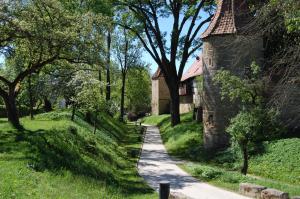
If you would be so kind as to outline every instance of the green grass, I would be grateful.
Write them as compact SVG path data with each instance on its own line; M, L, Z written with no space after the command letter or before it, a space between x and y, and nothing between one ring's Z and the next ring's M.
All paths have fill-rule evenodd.
M266 178L270 178L275 180L279 180L291 184L298 185L300 191L300 138L291 138L289 139L283 139L264 143L265 152L263 154L254 156L250 162L250 168L249 172L255 175L262 176Z
M132 125L126 126L117 122L108 116L102 115L95 135L92 133L94 128L77 116L73 123L68 112L53 112L39 115L32 121L28 118L22 118L21 121L26 130L21 133L12 128L5 119L0 119L0 198L111 198L151 199L158 196L145 183L142 178L138 175L136 167L137 156L130 156L132 150L138 151L141 144L141 136L140 129Z
M198 124L192 120L192 113L181 115L181 124L174 127L171 126L170 116L166 115L146 117L143 122L159 126L162 138L167 150L171 155L179 157L188 161L180 166L192 175L201 180L230 190L237 191L241 182L248 182L258 184L288 192L292 195L300 195L300 138L284 139L268 142L264 142L260 153L256 153L250 158L249 175L245 176L240 174L241 158L235 154L233 150L231 149L215 154L207 152L203 149L203 135L202 124Z
M143 123L151 125L155 125L160 126L162 124L167 123L167 121L170 121L170 115L166 114L162 114L164 115L159 115L157 116L155 115L143 118L142 121Z

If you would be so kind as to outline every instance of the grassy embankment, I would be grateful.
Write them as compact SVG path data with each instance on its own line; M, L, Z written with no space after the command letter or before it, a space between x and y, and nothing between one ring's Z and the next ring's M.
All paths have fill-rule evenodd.
M145 118L143 122L154 125L159 125L163 141L169 153L174 156L187 160L185 164L179 165L185 170L201 180L233 191L238 191L239 183L244 182L248 182L258 184L288 192L292 195L300 195L300 138L282 139L263 143L263 151L252 156L250 160L249 171L249 175L245 176L241 175L239 171L241 163L241 157L234 158L235 156L233 151L229 150L213 155L208 153L203 150L203 134L202 125L192 120L192 113L181 115L182 123L172 128L169 115L151 116Z
M66 112L54 112L50 113L37 115L34 121L23 117L21 121L26 130L21 133L12 128L5 119L0 119L0 198L73 198L104 198L115 199L120 198L151 199L157 196L144 182L142 178L138 176L136 166L137 157L131 158L129 154L133 148L137 152L141 144L141 136L140 129L134 126L126 126L117 122L108 116L102 115L96 134L93 134L93 127L77 116L73 123L70 119L70 114Z

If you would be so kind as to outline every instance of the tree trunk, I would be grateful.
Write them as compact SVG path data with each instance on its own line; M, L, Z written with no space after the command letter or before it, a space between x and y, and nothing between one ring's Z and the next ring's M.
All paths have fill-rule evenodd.
M107 58L106 75L106 101L109 101L111 97L110 82L110 55L111 51L110 53L111 43L111 34L112 33L108 32L107 39Z
M163 68L169 69L169 74L164 74L166 84L167 84L169 90L171 101L170 107L171 119L171 125L174 126L175 126L180 123L180 107L179 109L180 103L179 88L180 78L178 77L175 64L173 65L167 61L163 61L163 66L160 67Z
M243 155L243 165L241 171L242 174L245 175L247 174L248 166L248 153L247 144L242 144L241 147Z
M203 108L202 107L198 107L197 110L196 117L196 121L200 123L201 122L203 121Z
M194 120L196 120L197 116L196 118L197 108L194 107L193 109L193 113L192 118Z
M94 118L94 129L93 133L95 134L97 129L96 126L96 118Z
M33 106L33 102L34 104L33 99L32 87L31 82L31 75L29 75L28 78L28 91L29 95L30 111L30 117L32 121L34 119Z
M52 106L50 101L45 97L44 100L44 109L47 113L48 112L52 111Z
M15 128L19 129L23 129L22 125L20 124L18 112L16 104L16 100L14 94L11 94L6 97L3 98L5 103L7 114L8 120Z
M178 92L179 86L175 84L174 84L170 86L172 87L170 89L169 87L171 98L171 110L170 108L171 116L171 125L174 126L175 126L180 123L180 112L179 107L180 103L179 90Z
M126 79L126 75L124 74L122 74L122 81L121 96L121 103L120 112L120 116L119 120L122 122L124 122L124 109L125 93L125 89Z
M101 86L102 79L101 66L99 66L98 77L100 84L100 92L101 96L103 93L102 84Z
M92 123L91 118L91 114L88 110L88 112L86 112L85 117L86 123L87 121L90 125Z
M76 109L76 106L74 102L72 108L72 113L71 120L74 121Z
M97 118L98 114L98 111L95 115L94 120L94 134L96 134L97 128L97 120L98 116Z

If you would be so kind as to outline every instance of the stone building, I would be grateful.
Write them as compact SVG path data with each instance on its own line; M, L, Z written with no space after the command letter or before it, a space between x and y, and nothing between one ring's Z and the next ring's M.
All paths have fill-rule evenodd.
M170 95L169 90L165 81L164 76L159 67L152 77L152 105L151 103L152 110L152 114L155 115L166 114L170 113Z
M202 76L203 72L202 66L203 68L202 54L198 55L200 56L197 56L195 61L194 62L186 72L182 76L179 90L180 100L180 113L185 113L189 112L193 110L196 114L195 115L196 119L200 121L202 120L202 102L201 98L202 94L202 90L200 88L202 84L200 81L203 80L198 78L198 77Z
M229 144L229 137L224 130L229 123L229 119L235 115L239 109L239 103L234 103L221 99L219 86L215 85L212 80L216 72L222 68L229 70L234 74L242 77L253 61L259 64L261 63L263 56L263 47L262 40L258 38L254 38L249 35L244 34L245 27L251 19L248 7L246 4L246 0L218 0L217 9L215 14L207 29L201 36L204 43L203 54L203 79L204 77L203 110L204 136L204 146L208 149L213 149L225 147Z
M179 89L180 101L180 113L185 113L189 112L193 110L197 113L201 113L197 110L202 110L201 106L200 93L198 89L196 78L202 74L202 57L200 54L197 58L187 71L183 74L180 85ZM157 115L170 113L170 100L171 102L169 91L162 72L159 67L152 77L152 114ZM203 120L199 118L201 117L197 117L198 120ZM200 114L195 114L198 115Z

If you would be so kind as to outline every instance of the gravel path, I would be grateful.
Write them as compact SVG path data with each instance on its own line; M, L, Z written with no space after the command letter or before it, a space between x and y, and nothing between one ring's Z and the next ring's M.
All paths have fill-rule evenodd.
M140 159L138 165L139 173L147 182L151 187L158 191L159 181L170 181L171 192L176 192L184 195L189 198L196 199L247 199L247 197L242 196L238 194L215 187L206 183L201 182L191 176L176 165L179 161L173 159L168 155L164 146L162 142L158 128L153 126L148 126L147 129L144 142Z

